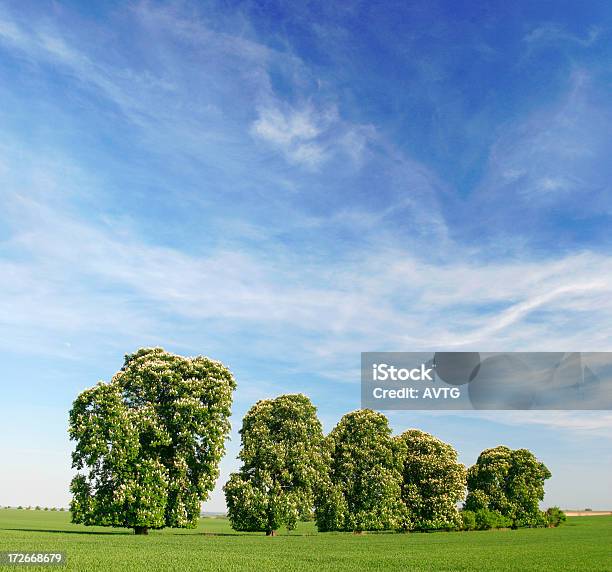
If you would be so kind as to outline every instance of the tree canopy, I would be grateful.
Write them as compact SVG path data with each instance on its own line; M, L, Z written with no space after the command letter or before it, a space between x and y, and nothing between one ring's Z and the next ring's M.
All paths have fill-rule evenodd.
M401 482L400 463L397 444L392 438L387 419L383 414L367 409L363 409L346 414L328 436L326 441L331 458L327 484L322 494L318 496L315 511L318 530L323 531L341 530L359 532L367 530L395 529L404 519L404 508L400 500Z
M456 504L464 498L466 482L466 468L457 461L457 453L452 446L427 433L412 428L396 438L400 448L402 479L401 498L407 510L405 522L401 523L401 528L408 530L423 530L452 529L460 527L462 523Z
M244 417L241 433L242 448L239 457L243 464L238 472L232 474L224 488L229 518L234 529L246 531L262 531L271 536L281 525L293 530L299 520L310 519L313 507L315 493L327 471L326 449L323 445L322 426L316 415L316 409L305 395L283 395L274 399L258 401Z
M468 494L464 505L467 510L476 511L483 509L493 510L510 519L514 527L542 525L543 517L539 509L539 503L544 497L544 481L552 476L547 467L541 462L527 449L513 450L503 445L494 448L483 450L476 463L468 470L467 477Z
M232 393L236 386L232 373L221 363L202 356L187 358L169 353L160 348L147 348L126 356L124 365L108 384L101 382L77 396L70 413L69 435L77 444L72 456L73 466L78 472L71 484L72 497L71 508L73 522L94 525L134 528L137 533L145 533L150 528L177 527L189 528L196 526L200 513L200 505L212 490L218 475L218 465L225 449L225 441L229 433Z

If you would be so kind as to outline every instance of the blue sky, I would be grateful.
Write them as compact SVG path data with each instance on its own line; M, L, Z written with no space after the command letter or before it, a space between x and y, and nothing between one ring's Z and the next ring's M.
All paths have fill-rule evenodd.
M361 351L482 350L612 351L612 238L610 234L612 155L612 9L607 2L571 3L352 2L348 3L10 2L0 3L0 350L2 357L0 416L0 504L67 505L71 445L66 436L67 412L77 392L113 375L126 352L157 344L182 355L204 354L225 361L238 377L233 432L217 489L204 509L223 510L221 486L236 465L239 419L258 398L301 391L312 397L327 430L359 403L359 360ZM577 508L611 508L612 412L396 413L389 415L395 432L418 426L452 443L470 465L482 449L500 444L531 448L552 470L545 503Z

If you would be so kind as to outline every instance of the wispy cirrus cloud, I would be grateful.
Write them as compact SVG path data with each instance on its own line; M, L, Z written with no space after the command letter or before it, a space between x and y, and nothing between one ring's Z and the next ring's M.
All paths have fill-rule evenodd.
M86 88L96 90L113 103L134 123L142 125L145 120L159 106L153 105L152 94L161 90L167 95L172 92L173 86L164 79L126 67L113 66L106 62L93 59L83 51L76 48L53 26L40 23L28 26L9 19L0 13L0 42L34 65L44 64L56 66L59 71L70 75Z
M551 427L562 431L575 432L581 432L608 437L612 434L612 414L608 412L577 412L567 411L533 412L521 411L501 412L483 413L482 417L493 421L511 425L522 424Z
M541 46L546 46L562 44L566 44L587 48L591 46L598 41L602 34L601 27L593 26L582 36L571 32L562 24L554 22L548 22L534 27L530 32L525 35L524 40L530 47Z
M46 195L34 200L18 193L5 196L9 215L19 222L2 248L13 256L2 265L5 278L2 288L5 328L18 326L37 334L41 329L63 331L66 335L122 330L133 338L145 336L170 314L195 323L219 323L235 332L257 329L271 347L288 343L299 350L301 364L311 367L314 356L338 365L337 376L351 379L354 372L346 355L352 351L385 348L417 350L445 347L451 348L522 349L556 350L562 348L605 350L610 336L612 261L606 256L587 253L537 261L480 262L472 250L472 261L447 259L429 263L411 252L372 240L366 252L357 251L343 263L316 256L306 263L300 254L278 247L261 253L247 245L220 247L204 254L188 254L174 248L152 244L123 221L106 218L92 224L62 207L49 203ZM122 328L126 305L131 306L130 329Z
M465 419L483 420L508 426L526 426L552 429L561 432L566 435L601 437L609 437L612 433L612 414L606 411L513 411L502 410L498 411L437 411L418 413L421 415L434 418ZM389 417L399 425L405 425L404 413L389 412Z
M569 254L532 262L519 256L492 264L478 249L463 246L451 237L443 212L448 187L428 168L388 142L374 127L352 123L341 117L337 104L324 101L293 102L280 98L272 86L270 66L280 66L288 78L308 69L290 50L273 49L253 39L246 23L247 33L238 34L216 29L200 17L189 18L180 10L143 3L130 11L137 25L160 40L149 66L131 67L90 55L53 27L3 19L0 35L6 45L36 62L50 62L65 69L76 78L118 105L130 121L157 133L157 144L171 156L179 147L209 161L222 154L224 168L267 155L261 144L277 151L291 164L315 173L337 159L324 174L331 175L344 156L353 156L357 175L351 180L351 208L343 199L323 213L296 216L288 226L278 221L278 232L317 228L336 236L348 231L362 235L358 243L326 257L324 249L304 264L302 254L289 251L280 243L268 242L266 260L242 238L203 257L153 243L127 226L86 222L48 205L46 199L16 202L19 218L31 224L15 231L10 243L34 263L25 270L13 261L11 271L17 282L36 273L36 264L51 260L60 268L73 269L75 283L90 276L111 287L123 288L185 317L253 323L286 327L298 319L301 331L324 338L328 356L359 344L464 346L494 340L511 345L533 343L547 328L532 317L547 310L553 323L567 311L591 313L590 299L597 305L607 289L607 256L600 254ZM589 190L582 177L597 177L590 161L599 162L606 126L598 126L585 74L575 74L569 94L554 108L507 129L492 148L488 172L468 209L482 197L486 205L530 207ZM213 55L222 59L255 94L241 122L225 124L224 92L236 92L237 83L214 68ZM193 99L188 82L205 78L180 67L174 41L184 42L216 81L206 97ZM213 155L208 144L229 149L248 133L259 148ZM557 333L557 341L586 339L596 328ZM417 334L403 333L405 322L426 323ZM275 234L254 222L249 228L267 240ZM368 199L371 180L382 200L375 205ZM291 219L294 204L281 205L276 212ZM321 195L330 194L325 184L315 179ZM597 340L603 340L608 329L599 327ZM599 183L592 181L593 197L599 193ZM401 227L409 231L398 237L393 229ZM419 255L422 248L428 249L430 261ZM21 196L36 195L36 189L27 189ZM299 173L292 173L289 184L299 180ZM267 166L255 173L267 178ZM72 235L83 237L79 244L73 244ZM205 278L218 276L214 285ZM56 274L60 284L65 271Z
M567 81L565 91L556 101L501 129L497 138L490 150L486 172L474 191L465 214L497 231L498 236L504 236L520 248L528 241L553 244L569 241L575 249L576 236L567 232L566 222L574 220L600 220L611 217L609 201L609 182L612 171L606 158L611 134L610 121L612 111L602 98L602 94L595 79L585 69L573 69ZM598 234L599 224L594 224L589 230L588 224L583 228L585 240L600 242L606 238Z

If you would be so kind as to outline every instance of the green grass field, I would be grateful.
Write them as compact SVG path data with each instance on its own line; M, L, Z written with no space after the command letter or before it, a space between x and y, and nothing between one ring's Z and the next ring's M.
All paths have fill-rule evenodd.
M68 560L67 570L224 570L281 570L285 571L310 570L356 571L361 570L433 570L459 571L490 570L556 570L597 571L612 570L612 517L604 516L570 518L565 526L557 529L534 529L422 534L375 534L317 533L312 523L304 523L295 531L272 537L256 534L234 533L225 518L203 518L197 530L174 530L153 531L147 536L135 536L128 530L91 527L69 524L69 513L2 509L0 513L0 551L29 551L66 552Z

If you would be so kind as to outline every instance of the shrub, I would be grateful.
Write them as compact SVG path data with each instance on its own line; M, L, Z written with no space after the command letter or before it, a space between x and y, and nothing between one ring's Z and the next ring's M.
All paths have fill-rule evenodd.
M476 530L485 530L499 528L508 528L512 526L512 520L499 512L494 510L484 509L479 509L475 514Z
M544 514L547 526L552 527L558 527L566 521L566 514L558 507L549 507Z
M461 529L465 531L476 530L476 516L474 512L469 510L463 510L460 514L462 522Z
M503 446L482 451L477 461L468 471L467 478L468 493L464 507L469 510L477 511L483 509L496 511L511 520L513 527L542 526L543 522L542 514L539 508L539 502L544 498L544 481L551 476L550 470L529 451L525 449L513 450Z

